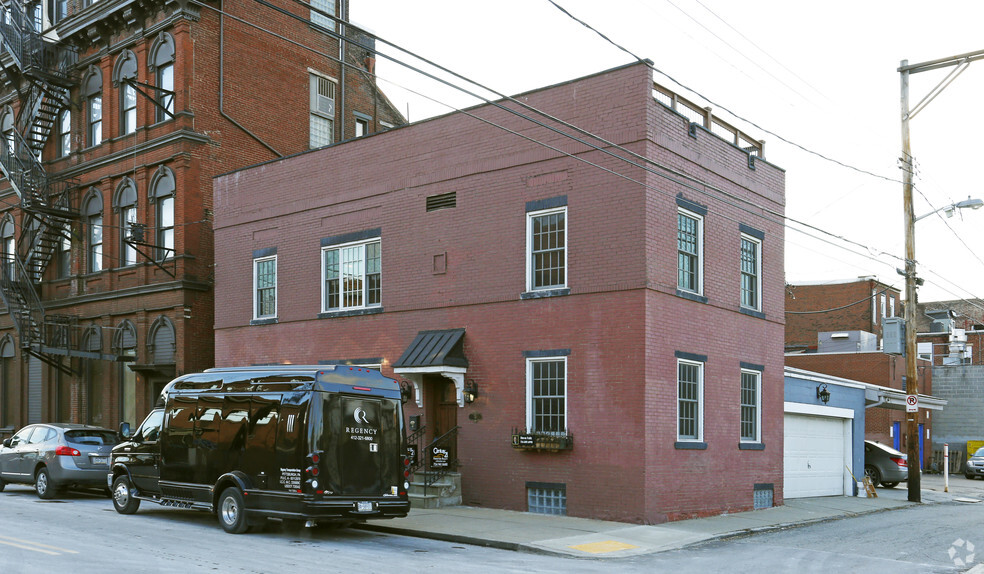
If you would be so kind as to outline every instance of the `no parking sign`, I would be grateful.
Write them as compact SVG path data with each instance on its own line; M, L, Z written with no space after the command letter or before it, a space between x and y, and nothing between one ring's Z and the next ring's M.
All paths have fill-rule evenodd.
M918 395L906 395L906 412L918 412Z

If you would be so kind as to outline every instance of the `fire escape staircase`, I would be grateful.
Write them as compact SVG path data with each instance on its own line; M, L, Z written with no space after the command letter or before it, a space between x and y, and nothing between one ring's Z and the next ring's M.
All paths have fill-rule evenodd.
M14 129L3 136L0 170L20 200L23 215L14 253L5 253L0 278L0 293L12 318L24 351L62 370L67 370L60 359L77 348L72 326L78 322L72 317L46 315L39 293L41 280L45 270L54 257L63 234L69 233L69 224L80 216L71 206L70 195L74 187L73 182L50 177L40 159L44 146L55 129L60 111L70 105L69 88L75 82L71 73L77 61L77 53L72 49L44 40L32 16L35 7L13 0L2 7L0 15L0 66L10 86L17 90L20 104Z

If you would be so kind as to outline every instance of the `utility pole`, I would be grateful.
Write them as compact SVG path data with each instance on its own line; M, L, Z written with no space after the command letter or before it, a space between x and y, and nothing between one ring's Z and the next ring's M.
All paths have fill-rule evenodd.
M905 354L906 370L905 391L907 395L918 397L916 325L917 285L914 230L916 221L913 204L913 165L910 146L909 121L913 118L974 61L984 57L983 50L912 65L908 65L908 60L902 60L899 67L901 86L901 112L902 156L905 239L905 303L904 310L905 332ZM915 412L906 412L906 436L908 471L908 501L921 503L921 459L919 455L920 436L918 426L919 413L917 408ZM909 76L911 74L946 67L955 67L932 91L911 110L909 106Z
M905 391L908 396L918 396L918 383L916 357L916 276L914 235L915 219L912 190L913 182L913 165L910 146L909 121L910 117L909 102L909 72L907 68L908 60L902 60L900 65L901 99L902 148L903 193L905 233L905 294L904 319L906 376ZM906 433L908 472L908 501L913 502L921 502L921 462L919 455L918 409L916 412L906 412Z

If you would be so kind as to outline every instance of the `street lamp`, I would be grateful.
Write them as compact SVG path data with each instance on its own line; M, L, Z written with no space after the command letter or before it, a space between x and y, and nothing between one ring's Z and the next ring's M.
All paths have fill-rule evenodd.
M915 218L914 221L918 221L930 216L943 210L947 215L947 217L952 217L954 213L957 209L970 209L975 210L984 206L984 200L968 197L968 199L945 206L928 213Z
M910 144L909 121L927 105L974 61L984 58L984 50L973 52L912 65L902 59L899 69L901 86L901 117L904 209L905 223L905 295L904 318L905 324L906 394L918 398L916 330L916 276L914 226L916 219L913 209L913 171ZM919 457L918 403L915 404L916 412L906 412L906 430L908 469L908 501L921 503L921 461ZM909 78L910 74L953 66L950 73L925 97L910 110L909 103ZM962 207L976 209L981 206L980 200L967 199ZM959 204L952 204L952 210L960 208Z

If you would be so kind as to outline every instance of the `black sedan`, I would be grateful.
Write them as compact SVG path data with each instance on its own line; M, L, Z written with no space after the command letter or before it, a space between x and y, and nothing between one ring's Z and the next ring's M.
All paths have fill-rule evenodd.
M118 442L117 432L107 429L88 425L61 423L30 424L2 442L0 449L0 492L9 483L33 484L37 495L44 500L55 497L60 489L68 487L91 487L105 489L111 448Z

